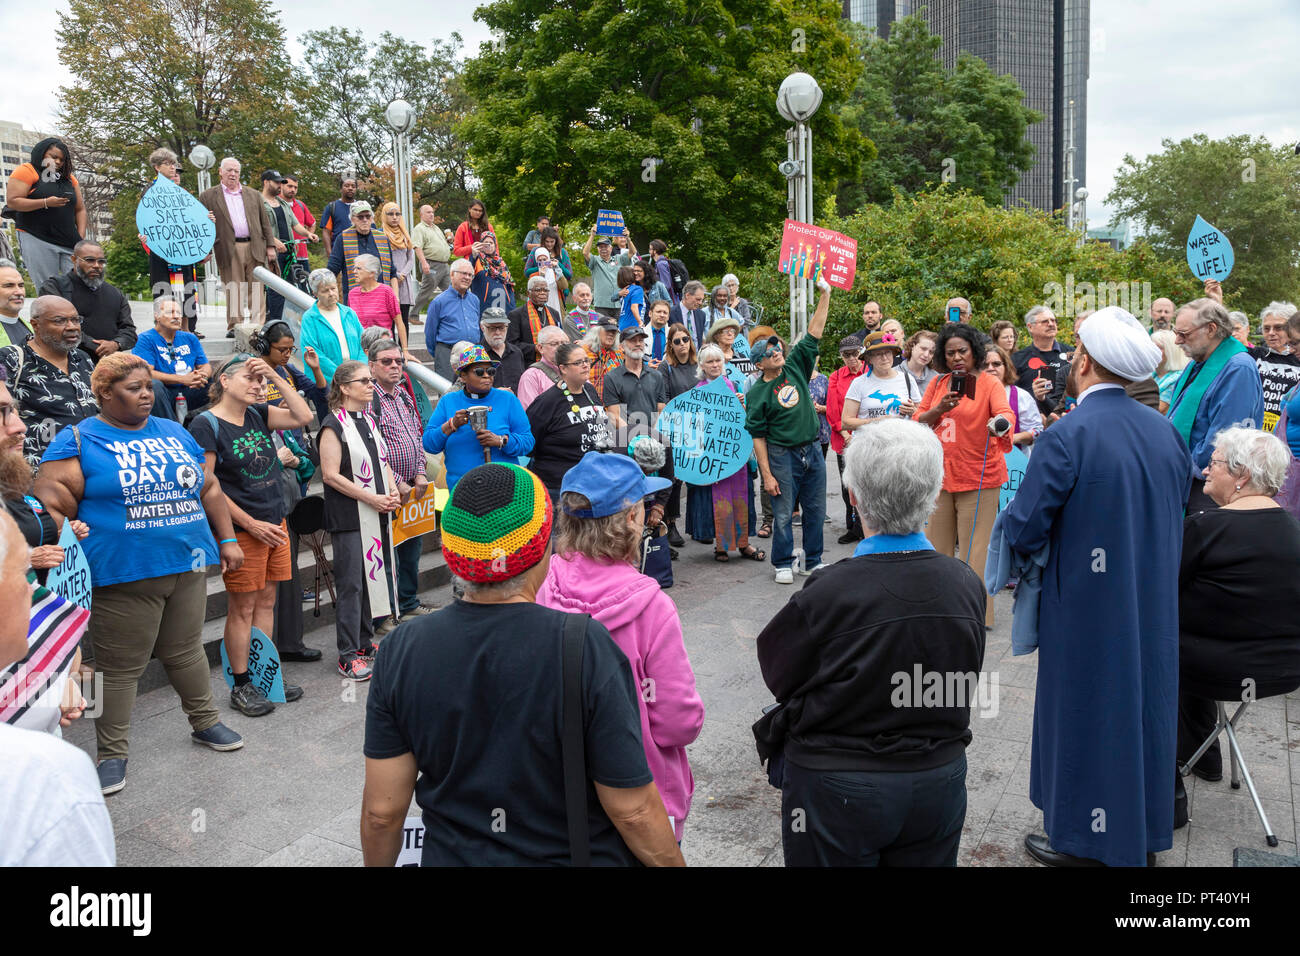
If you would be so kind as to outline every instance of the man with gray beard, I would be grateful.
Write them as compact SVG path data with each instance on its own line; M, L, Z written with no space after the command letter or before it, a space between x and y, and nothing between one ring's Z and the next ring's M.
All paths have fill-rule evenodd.
M612 424L622 432L618 444L626 445L629 439L639 434L650 434L667 400L667 388L665 378L648 368L646 361L648 338L646 330L638 325L624 329L620 336L623 346L624 362L607 372L604 380L603 401Z
M517 346L507 341L507 333L510 321L505 311L497 306L484 309L480 318L481 344L499 364L492 382L494 387L515 392L526 365L522 350Z
M72 259L73 267L69 272L48 278L41 287L40 294L60 297L70 302L82 319L79 346L95 364L102 356L118 351L130 351L136 343L137 335L128 300L118 289L104 280L106 258L102 246L90 240L82 240L74 246Z
M30 315L33 335L24 345L0 348L0 360L3 364L10 389L27 430L24 439L24 454L33 470L39 465L43 453L60 428L97 414L98 406L91 389L92 362L78 346L83 334L77 307L66 299L55 296L41 296L32 303Z

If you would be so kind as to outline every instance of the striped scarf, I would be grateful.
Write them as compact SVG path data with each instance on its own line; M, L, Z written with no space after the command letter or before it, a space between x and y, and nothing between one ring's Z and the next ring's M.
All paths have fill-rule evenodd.
M348 228L342 234L344 254L344 285L350 282L355 258L359 253L359 246L358 237L355 228ZM382 274L377 277L379 282L383 284L394 275L391 250L386 237L383 233L372 230L371 234L374 239L379 252Z
M527 305L529 325L532 341L536 343L541 327L555 325L551 318L549 310L542 312L529 298Z
M14 726L51 733L58 725L64 681L60 678L66 676L88 624L90 612L67 601L59 595L36 583L34 573L28 575L32 598L29 620L28 655L0 674L0 721Z

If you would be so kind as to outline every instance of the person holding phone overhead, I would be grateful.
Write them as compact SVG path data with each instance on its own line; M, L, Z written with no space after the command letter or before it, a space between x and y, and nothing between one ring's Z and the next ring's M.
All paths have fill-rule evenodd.
M981 572L985 562L993 521L998 509L999 490L1008 478L1004 455L1012 449L1012 416L1005 389L990 376L979 374L987 353L975 329L961 322L946 324L940 333L934 363L942 374L930 383L916 413L915 420L936 430L944 449L944 479L935 510L926 529L927 537L940 554L953 554ZM985 625L991 629L994 622L992 597L986 601Z

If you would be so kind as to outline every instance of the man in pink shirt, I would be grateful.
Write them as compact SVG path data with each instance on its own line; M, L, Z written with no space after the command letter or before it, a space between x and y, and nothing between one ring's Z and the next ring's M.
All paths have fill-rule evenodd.
M215 215L216 235L213 252L226 291L227 337L234 338L234 326L244 319L246 305L249 321L259 326L264 323L265 307L263 288L252 275L256 265L269 265L276 272L276 250L268 215L259 192L240 183L241 163L232 157L225 157L219 167L219 184L203 192L198 200Z
M563 329L557 326L546 326L539 331L537 345L538 359L521 375L517 388L517 396L525 409L539 396L560 380L560 373L556 361L556 353L558 346L570 341Z

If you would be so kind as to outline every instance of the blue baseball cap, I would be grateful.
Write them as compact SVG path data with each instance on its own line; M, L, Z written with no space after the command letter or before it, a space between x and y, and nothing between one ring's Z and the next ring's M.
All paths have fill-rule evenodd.
M563 509L566 514L581 518L597 518L612 515L626 510L639 501L670 487L673 483L666 479L646 476L632 458L622 454L588 451L580 461L565 474L560 493L571 492L583 495L591 502L591 509Z

